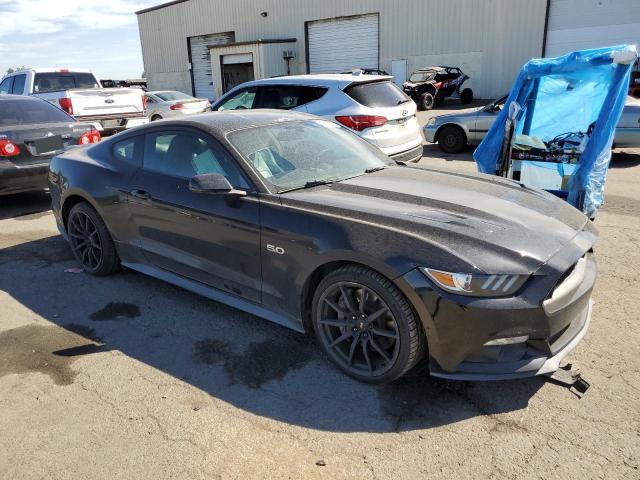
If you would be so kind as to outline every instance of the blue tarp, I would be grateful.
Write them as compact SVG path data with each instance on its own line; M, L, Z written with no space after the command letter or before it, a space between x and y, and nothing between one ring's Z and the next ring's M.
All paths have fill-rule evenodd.
M547 142L557 136L569 132L587 132L590 125L594 124L590 138L568 183L567 201L591 217L603 203L604 185L611 155L611 148L616 127L623 109L629 85L630 72L637 55L635 46L622 45L611 47L573 52L557 58L531 59L521 70L502 110L485 138L476 150L473 156L480 172L495 174L499 166L505 133L513 122L514 134L526 133Z

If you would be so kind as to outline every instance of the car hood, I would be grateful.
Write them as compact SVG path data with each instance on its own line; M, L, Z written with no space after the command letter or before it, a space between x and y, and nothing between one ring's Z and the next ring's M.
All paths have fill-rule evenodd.
M459 112L449 114L439 115L435 117L436 121L439 124L458 120L467 120L471 118L475 118L476 116L484 107L473 107L475 108L465 109Z
M553 255L575 239L580 232L587 230L586 240L582 238L580 248L587 251L596 239L596 230L583 214L565 202L546 192L527 188L519 183L489 175L446 172L438 170L408 167L392 167L385 170L332 184L328 186L290 192L282 196L283 205L293 202L305 207L375 225L383 229L399 230L453 255L476 270L488 273L533 273Z

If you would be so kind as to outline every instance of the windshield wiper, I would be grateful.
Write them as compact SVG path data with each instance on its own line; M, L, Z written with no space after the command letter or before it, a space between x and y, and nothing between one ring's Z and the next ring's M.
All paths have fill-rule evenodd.
M328 185L340 181L336 179L337 180L317 180L307 181L304 185L284 190L279 191L279 193L284 193L297 190L310 188L323 185Z
M399 100L396 105L399 105L410 102L412 100L409 98L407 99Z
M366 169L364 173L372 173L383 170L389 167L385 166L377 166L379 167L374 167L367 169Z

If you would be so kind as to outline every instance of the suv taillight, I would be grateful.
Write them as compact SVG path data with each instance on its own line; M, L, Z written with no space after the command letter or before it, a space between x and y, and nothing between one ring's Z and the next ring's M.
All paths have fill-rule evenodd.
M20 154L20 150L19 147L9 140L4 139L0 139L0 156L16 156Z
M385 125L387 121L387 118L383 116L361 115L355 116L335 116L336 120L347 127L356 131L362 131L368 128Z
M59 104L62 110L69 114L69 115L73 115L73 107L72 100L69 98L60 98L59 100Z
M142 95L142 101L143 111L146 111L147 109L147 99L146 95Z
M101 140L101 136L98 130L92 127L92 129L84 133L79 137L78 144L81 145L85 145L93 143L97 143Z
M171 105L169 108L174 111L177 110L181 110L185 108L185 105L181 103L178 103Z

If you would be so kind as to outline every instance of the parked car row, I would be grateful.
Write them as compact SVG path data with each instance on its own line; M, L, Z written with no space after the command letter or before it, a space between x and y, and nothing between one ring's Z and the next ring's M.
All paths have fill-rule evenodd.
M51 69L28 69L14 72L4 77L0 84L0 94L8 94L39 97L57 106L78 120L92 125L99 131L105 133L113 133L148 123L144 93L138 88L103 88L93 73L87 70Z

